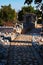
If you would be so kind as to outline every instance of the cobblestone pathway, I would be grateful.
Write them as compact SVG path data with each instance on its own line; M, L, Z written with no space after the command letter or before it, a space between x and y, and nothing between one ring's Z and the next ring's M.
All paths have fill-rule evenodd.
M38 51L39 48L37 49L37 47L33 45L25 45L25 43L23 41L24 45L15 45L16 43L14 41L13 46L11 42L11 47L10 47L10 51L9 51L8 65L43 65L43 62L42 62L43 61ZM20 43L17 43L17 44L20 44ZM26 41L27 39L25 40ZM33 43L30 43L33 44ZM23 38L22 38L23 39ZM37 50L36 49L37 49Z

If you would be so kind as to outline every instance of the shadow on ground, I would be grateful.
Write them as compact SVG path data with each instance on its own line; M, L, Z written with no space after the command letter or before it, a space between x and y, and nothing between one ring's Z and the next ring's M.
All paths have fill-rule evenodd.
M43 65L43 45L38 45L36 44L31 46L27 45L29 46L23 45L13 45L7 46L9 45L4 45L4 46L0 44L0 65L2 64L5 65ZM24 43L23 41L22 43ZM20 42L19 41L19 43L20 43ZM15 44L16 44L16 43L15 42Z

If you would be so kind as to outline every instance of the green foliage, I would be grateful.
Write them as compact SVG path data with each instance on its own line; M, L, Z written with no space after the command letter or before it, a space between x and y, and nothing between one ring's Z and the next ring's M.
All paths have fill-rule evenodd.
M42 21L43 21L43 0L25 0L25 4L30 5L34 1L35 4L37 4L36 9L37 11L36 11L36 13L38 17L40 16L42 17ZM38 8L41 5L41 8L40 9L42 10L41 12L39 12L40 10L39 11L37 10ZM31 3L28 3L28 2L31 2ZM42 16L41 15L42 15Z
M42 0L25 0L24 4L26 4L27 2L28 5L32 3L34 1L35 4L38 4L42 2Z
M41 17L42 12L38 11L40 10L35 10L35 14L36 14L38 18Z
M34 7L30 6L25 7L27 6L23 7L22 9L26 14L26 12L29 13L34 13L35 12Z
M42 0L35 0L35 4L38 4L42 2Z
M28 5L32 3L33 0L25 0L25 3L23 4L27 3Z
M3 26L3 22L1 18L0 21L0 26Z
M23 20L23 15L27 13L35 13L34 7L30 6L25 6L21 8L23 9L22 10L18 12L18 20L21 21Z
M22 10L18 12L18 20L21 21L23 20L23 16L24 14Z
M16 13L14 9L12 9L10 4L7 6L1 6L0 13L0 18L4 21L13 21L14 19L15 17L16 19Z
M41 17L42 12L38 11L40 10L35 10L34 7L30 6L25 6L23 7L22 7L21 11L18 12L18 20L21 21L23 20L23 15L27 13L32 13L36 14L38 18Z

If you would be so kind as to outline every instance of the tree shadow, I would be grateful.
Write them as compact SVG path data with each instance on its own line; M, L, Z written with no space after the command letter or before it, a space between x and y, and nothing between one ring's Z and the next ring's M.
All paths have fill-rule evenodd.
M12 64L19 65L19 64L24 65L28 65L32 64L35 65L36 62L37 65L41 65L39 64L43 65L43 43L42 45L36 44L32 45L3 45L0 44L0 63L4 64L3 63L5 64L3 65L8 65ZM21 44L23 43L26 43L24 44L28 43L29 44L31 42L26 41L18 41L19 42L15 41L13 42L11 42L15 44L18 43L20 44L20 43L21 42ZM5 61L2 61L3 60Z

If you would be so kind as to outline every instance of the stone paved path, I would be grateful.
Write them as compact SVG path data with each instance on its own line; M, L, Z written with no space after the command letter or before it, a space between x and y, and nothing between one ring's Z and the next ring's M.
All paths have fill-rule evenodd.
M23 42L24 45L18 45L20 44L22 44L18 42L16 46L15 44L17 43L14 42L12 43L11 44L11 45L9 53L8 64L6 65L43 65L43 62L41 61L43 61L38 51L39 47L37 50L37 45L35 46L34 47L33 43L29 43L32 45L25 45L27 43ZM27 37L25 37L25 42L27 39ZM23 39L23 35L22 38L19 40Z

